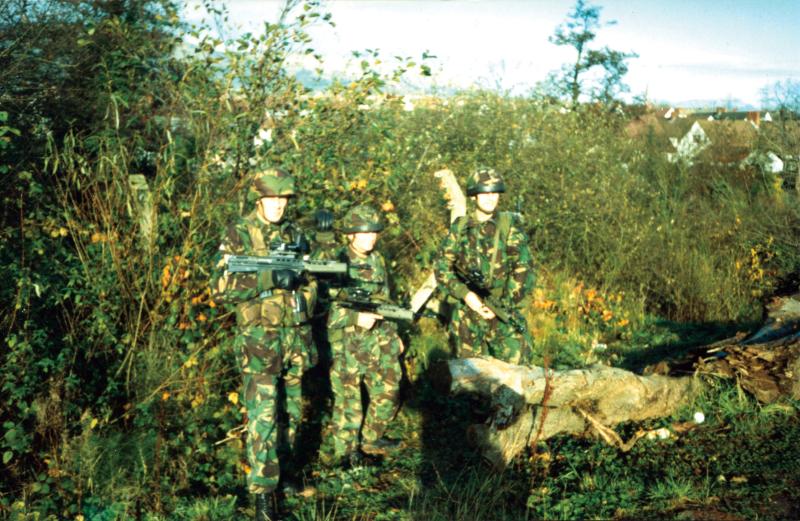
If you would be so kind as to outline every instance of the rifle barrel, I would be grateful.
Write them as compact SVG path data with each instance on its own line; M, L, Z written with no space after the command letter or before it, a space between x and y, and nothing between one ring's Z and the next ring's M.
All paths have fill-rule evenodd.
M227 262L227 271L234 273L246 273L267 270L275 270L288 269L296 271L306 271L312 273L347 273L347 263L339 261L315 260L304 259L297 256L280 253L276 255L263 256L248 256L234 255L230 256Z

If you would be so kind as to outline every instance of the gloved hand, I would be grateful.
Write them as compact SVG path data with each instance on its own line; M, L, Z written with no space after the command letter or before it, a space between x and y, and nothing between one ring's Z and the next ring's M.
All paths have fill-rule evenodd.
M273 277L273 272L266 270L257 273L257 290L259 293L270 290L274 288Z
M307 238L303 235L299 235L295 240L296 251L304 255L310 253L311 248Z
M285 270L276 270L272 271L272 281L275 288L286 290L295 290L300 284L300 278L297 273L291 270L283 269Z
M316 227L318 231L328 231L332 229L333 225L334 215L330 210L324 209L320 209L315 212Z

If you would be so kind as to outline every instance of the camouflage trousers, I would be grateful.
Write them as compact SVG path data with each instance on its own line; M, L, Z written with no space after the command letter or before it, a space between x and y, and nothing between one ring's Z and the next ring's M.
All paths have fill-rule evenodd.
M489 356L514 364L523 364L529 362L533 343L531 335L527 330L523 333L518 332L515 328L496 319L486 320L463 304L459 304L454 308L448 330L453 356L460 358L465 358L483 356Z
M309 364L309 351L311 344L311 332L308 326L288 327L269 329L258 326L251 326L244 329L236 339L237 349L243 376L244 404L247 414L247 457L250 471L247 477L248 487L251 493L268 493L275 489L280 478L279 443L283 441L289 447L293 447L295 434L301 419L303 405L301 389L301 379L304 371ZM285 411L287 420L283 429L278 417L279 411ZM282 397L285 403L280 403Z
M354 326L329 330L332 356L330 379L334 399L328 431L329 437L327 445L333 457L340 457L353 451L359 444L359 431L362 443L373 442L382 436L398 405L398 394L401 377L401 371L399 359L403 346L394 323L382 321L368 331ZM361 383L367 390L367 404L362 408Z

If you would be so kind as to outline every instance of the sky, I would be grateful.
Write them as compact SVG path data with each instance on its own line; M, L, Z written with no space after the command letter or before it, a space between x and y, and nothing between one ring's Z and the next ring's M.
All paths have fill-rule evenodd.
M323 54L325 74L345 76L352 73L360 60L352 58L352 50L378 49L388 69L394 55L418 58L426 51L437 57L427 62L434 72L431 79L410 79L423 88L468 88L472 86L498 88L522 95L563 64L575 61L575 50L556 46L547 40L573 7L574 0L330 0L322 4L331 15L336 27L321 24L310 29L314 48ZM698 100L715 100L759 107L764 87L786 79L800 80L800 0L599 0L590 3L602 6L600 22L617 22L600 28L591 48L606 46L616 50L638 53L638 58L631 59L625 80L632 95L646 95L650 101L676 103ZM265 20L275 22L282 0L227 0L231 23L242 31L257 31ZM186 16L191 20L198 20L200 12L189 7ZM315 68L315 63L298 63L297 67Z

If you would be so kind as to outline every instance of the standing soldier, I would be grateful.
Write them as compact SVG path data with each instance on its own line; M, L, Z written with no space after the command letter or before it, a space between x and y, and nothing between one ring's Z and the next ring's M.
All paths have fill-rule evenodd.
M275 517L279 499L274 494L282 475L278 455L279 423L278 387L283 386L288 423L285 434L288 445L292 446L302 410L301 379L304 369L314 362L308 314L316 302L317 282L305 273L287 269L278 269L246 273L232 273L226 270L212 285L218 300L236 305L237 331L235 345L243 376L244 402L247 413L247 453L250 471L247 477L248 488L256 497L256 520L264 521ZM223 257L219 267L221 272L230 255L267 256L271 251L291 249L308 251L308 243L302 231L284 216L290 198L295 195L294 179L282 169L266 168L257 173L248 194L248 204L254 204L254 210L229 227L220 249Z
M333 445L333 457L355 466L359 464L364 453L371 455L382 453L397 443L382 437L397 407L401 372L399 360L403 347L396 325L379 314L351 309L345 302L354 296L372 301L388 302L390 295L387 270L383 256L374 250L379 234L384 228L383 220L375 208L365 205L352 208L343 219L342 232L347 235L348 245L338 254L339 260L349 262L347 280L334 296L328 323L329 338L332 352L331 385L334 400L329 431ZM367 408L362 408L361 383L367 388L368 398Z
M469 178L466 194L475 202L474 214L460 217L452 223L450 231L441 248L441 254L434 267L439 287L455 302L449 332L453 354L459 357L490 356L512 363L528 362L532 343L521 308L523 299L533 290L535 279L527 236L522 229L516 214L496 211L499 201L499 194L505 192L505 185L501 177L493 169L480 168Z

